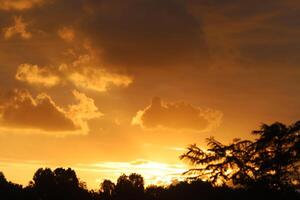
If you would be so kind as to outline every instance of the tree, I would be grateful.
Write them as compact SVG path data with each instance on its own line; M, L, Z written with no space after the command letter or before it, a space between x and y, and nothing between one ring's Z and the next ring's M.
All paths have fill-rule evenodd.
M104 198L108 199L111 198L114 192L116 185L111 181L106 179L101 183L101 187L100 192L103 194Z
M4 185L7 184L7 181L3 173L4 172L0 172L0 185Z
M144 189L144 180L142 176L138 174L134 173L133 173L131 174L130 174L128 178L132 185L132 187L136 189L137 190L143 191Z
M2 172L0 172L0 199L8 200L13 199L23 199L22 192L23 187L21 185L12 183L12 182L7 181L7 180Z
M213 138L207 138L209 149L205 150L198 147L195 144L188 147L188 151L179 158L186 160L196 167L189 170L184 174L192 175L196 178L201 178L209 181L216 185L227 183L230 179L235 185L244 185L252 181L253 177L253 167L251 161L251 152L248 151L249 147L254 143L248 140L242 141L236 139L232 144L228 145L224 145Z
M270 188L277 189L288 189L292 187L299 187L300 182L300 120L294 124L287 126L281 123L276 123L269 125L263 124L260 129L252 132L260 137L255 141L255 155L253 161L256 165L258 169L257 171L257 177L258 181L267 183Z
M133 173L128 176L124 175L124 174L119 177L115 188L115 194L117 198L118 199L122 199L126 198L131 199L141 199L143 198L144 190L144 180L142 176L138 174Z
M79 186L79 181L74 170L70 169L71 168L66 169L60 168L58 168L54 170L54 174L56 182L57 185L61 186L67 188L65 187L72 188L78 188Z
M39 195L40 194L45 199L49 199L52 195L55 190L55 185L56 185L55 181L55 177L54 174L50 168L44 168L46 169L40 168L35 173L33 177L33 186Z
M74 170L70 169L58 168L53 171L48 168L42 169L40 167L34 175L33 180L32 189L36 191L39 198L44 199L66 199L64 200L70 199L74 200L78 199L82 199L82 197L87 195L87 193L84 189L80 187L79 181Z
M287 126L278 122L270 125L263 124L261 129L252 132L260 137L254 141L235 139L232 144L225 145L212 138L208 138L208 149L204 150L194 145L189 146L186 152L180 158L188 161L195 167L187 171L186 174L193 175L197 178L207 179L214 184L224 184L230 182L235 185L246 187L251 187L259 185L275 190L284 190L294 188L299 184L299 162L300 138L299 134L300 130L300 122Z

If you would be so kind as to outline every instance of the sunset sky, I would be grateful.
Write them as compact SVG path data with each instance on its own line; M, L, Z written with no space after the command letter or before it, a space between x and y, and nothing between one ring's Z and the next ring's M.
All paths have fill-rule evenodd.
M177 178L188 167L179 158L187 145L196 143L205 148L205 138L212 136L226 144L235 138L254 139L250 132L264 123L279 121L290 124L300 118L300 67L300 0L110 0L0 0L0 169L10 181L27 185L38 167L69 167L74 168L81 180L87 182L88 188L97 188L104 177L114 180L123 173L137 172L144 176L147 184L156 183L168 183Z

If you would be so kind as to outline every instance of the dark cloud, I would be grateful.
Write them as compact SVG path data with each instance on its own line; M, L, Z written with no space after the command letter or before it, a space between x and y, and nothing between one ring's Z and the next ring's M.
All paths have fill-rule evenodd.
M300 30L297 25L300 23L299 17L300 3L296 1L267 0L262 3L258 0L245 1L231 0L227 1L215 0L211 1L207 0L191 0L189 3L189 8L194 15L202 19L204 26L204 30L208 44L211 50L212 57L225 62L224 66L228 58L234 59L235 62L226 63L231 66L231 64L256 68L264 66L271 67L284 66L282 65L296 66L299 60L296 55L300 54L297 47L300 41L298 35Z
M280 66L286 66L286 65L294 67L298 67L297 63L299 63L300 61L300 39L297 43L296 40L294 43L274 44L253 45L249 44L242 47L240 49L241 55L242 53L244 57L243 57L242 61L246 67L247 64L248 66L253 65L263 66L267 67L272 68Z
M2 32L0 43L0 83L10 85L16 74L17 67L27 62L33 66L59 67L63 63L69 64L73 70L72 63L82 55L92 55L98 59L95 65L84 64L79 74L81 80L73 78L73 82L79 89L94 88L101 90L107 87L94 87L103 85L98 77L103 77L103 73L95 73L95 68L100 69L116 66L106 71L120 70L114 74L119 75L121 70L126 77L133 77L132 94L151 95L157 94L162 95L173 90L181 89L201 88L208 93L213 93L217 90L227 91L232 89L234 94L246 93L234 89L242 85L249 74L245 69L245 65L254 71L263 66L272 69L276 66L283 70L292 66L298 66L299 60L299 30L297 26L300 22L299 17L300 3L292 0L281 1L277 0L268 0L263 3L258 0L247 0L243 1L233 0L224 1L220 0L168 0L164 1L154 0L133 0L125 1L117 0L113 1L105 0L51 0L44 4L36 4L24 10L0 10L0 24ZM228 87L223 84L216 86L215 82L225 79L229 82L235 81L222 70L217 75L210 67L215 62L224 68L235 67L244 70L238 81ZM26 40L18 33L8 39L4 37L4 29L13 26L15 18L21 18L26 25L26 31L32 35ZM249 83L249 87L259 88L254 84L259 84L258 77ZM109 78L110 85L115 86L119 81ZM274 72L273 78L280 77L281 73ZM144 93L145 88L153 93ZM215 93L216 99L222 99ZM207 87L215 88L207 91ZM68 70L65 75L70 75ZM288 79L285 84L289 84ZM140 70L137 74L136 69Z
M0 105L0 117L1 115L0 122L1 126L8 127L20 128L39 129L47 131L73 131L79 128L74 123L66 114L63 110L56 105L50 97L44 94L39 95L34 99L29 92L25 90L21 91L19 90L15 90L10 94L5 96Z
M98 110L94 103L94 100L88 97L84 94L77 91L73 91L73 94L78 103L69 105L67 108L61 108L55 103L49 95L42 93L34 97L26 90L20 90L16 89L11 92L1 94L0 103L0 129L14 130L16 129L29 130L33 130L49 133L60 133L57 135L74 134L88 134L89 129L87 121L100 117L102 114Z
M40 40L40 43L46 44L50 41L56 44L58 39L57 32L65 27L73 27L75 35L79 36L75 43L79 40L89 40L93 48L105 64L111 66L135 67L152 66L150 67L160 66L187 65L198 65L208 59L209 55L202 29L201 21L197 20L188 12L185 1L181 0L170 0L166 1L152 0L134 0L126 1L118 0L114 1L104 0L68 0L60 1L56 0L48 3L43 6L35 7L22 13L5 13L7 19L11 18L15 15L22 15L26 20L30 19L29 28L33 29L36 33L33 32L33 41ZM57 44L55 48L65 47L67 44Z
M201 23L189 14L184 1L176 0L161 1L159 0L141 0L123 1L119 0L117 1L89 1L90 14L85 19L82 24L81 29L93 42L102 52L103 60L110 64L141 67L142 66L169 66L188 63L191 64L201 63L203 58L207 59L208 51L203 34Z
M76 49L77 53L83 49L82 44L90 40L90 46L100 59L105 67L114 67L119 70L148 67L152 69L164 66L177 67L182 66L186 67L195 66L201 69L211 65L215 61L233 59L243 64L246 60L257 59L260 63L268 62L272 58L281 62L279 54L287 52L284 56L285 60L290 59L289 63L294 64L298 61L293 53L292 41L299 43L298 32L295 27L300 21L298 16L300 5L295 1L274 1L268 0L262 4L259 0L249 1L243 1L231 0L227 1L215 0L211 1L205 0L169 0L165 1L153 0L133 0L127 1L117 0L113 1L105 0L54 0L50 1L30 0L21 0L31 5L26 11L14 10L15 12L0 11L0 25L4 28L10 26L14 17L22 17L27 25L27 32L32 34L31 41L20 41L16 38L7 42L1 41L0 47L5 55L3 60L7 63L8 52L15 51L19 56L18 60L23 60L17 64L30 63L40 65L49 65L69 58L63 56L63 52L69 49ZM271 51L258 45L262 41L268 41L270 48L275 47L278 51ZM277 40L289 40L279 44ZM258 58L257 54L266 55ZM62 35L64 40L69 42L62 42ZM31 47L30 53L26 50Z
M178 130L187 129L185 130L206 131L210 131L215 128L219 126L221 122L223 114L219 111L208 109L202 109L183 102L171 103L166 103L162 101L159 97L154 97L151 104L146 109L139 111L133 119L132 122L133 125L139 125L145 128L168 128Z

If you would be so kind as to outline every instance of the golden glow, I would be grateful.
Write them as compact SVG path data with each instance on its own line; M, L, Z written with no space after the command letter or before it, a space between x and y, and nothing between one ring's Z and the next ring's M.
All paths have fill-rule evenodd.
M74 72L69 75L69 77L70 81L74 83L77 87L82 88L86 88L92 90L99 91L97 92L102 92L107 90L109 86L113 85L118 86L123 86L125 87L129 85L132 81L130 77L114 74L109 73L104 70L95 69L86 67L80 72Z
M27 29L27 23L25 23L22 17L14 17L14 24L11 26L4 29L4 37L5 39L9 39L15 36L15 35L19 35L21 38L25 39L29 39L33 36L32 35Z
M115 182L120 175L124 174L128 175L132 173L136 173L140 174L144 177L146 185L150 185L154 184L161 185L166 185L170 184L174 181L178 181L183 179L182 174L186 169L185 165L179 164L169 164L150 161L142 160L137 160L132 162L105 162L90 164L76 164L70 167L75 169L81 181L84 181L88 183L88 187L92 189L99 189L100 184L103 180L108 178ZM23 162L11 160L1 160L0 170L9 168L6 172L7 177L14 181L20 182L25 185L31 180L36 169L42 167L47 167L56 168L50 163L39 161L23 161ZM22 169L23 176L16 176L13 174L15 169L23 168Z
M46 87L52 87L56 85L60 82L60 78L56 75L55 75L45 67L46 68L41 68L36 65L24 64L23 64L19 66L17 71L16 74L16 79L20 81L27 82L30 84L34 84L38 86L41 85L45 86Z
M178 0L162 1L136 0L127 1L93 0L88 1L56 0L0 0L0 168L10 181L27 184L38 167L73 167L82 180L87 182L90 188L97 188L101 180L108 178L115 180L122 173L138 172L145 176L147 184L156 183L170 183L185 168L178 158L188 144L195 144L205 147L205 138L212 136L223 143L229 143L234 138L252 139L251 131L263 123L278 121L289 124L299 118L300 83L299 50L300 43L297 17L300 12L300 1L268 1L265 9L261 9L261 2L248 0L240 1L209 1L182 1Z
M0 0L0 9L7 10L23 10L28 9L34 6L35 5L41 4L44 1L42 0Z

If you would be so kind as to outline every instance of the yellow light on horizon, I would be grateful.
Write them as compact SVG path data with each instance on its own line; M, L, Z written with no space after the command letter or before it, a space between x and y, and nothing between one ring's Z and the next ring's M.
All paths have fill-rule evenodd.
M0 169L4 174L8 180L26 186L32 178L35 172L39 168L43 168L48 167L52 169L52 170L59 167L67 168L69 167L73 169L76 173L78 178L82 181L87 183L89 189L99 189L100 183L105 179L109 179L115 183L120 175L124 174L128 175L134 173L140 174L144 178L145 182L145 186L154 185L168 185L175 181L179 181L185 179L182 175L187 169L184 165L180 164L161 163L159 162L143 160L138 160L130 162L110 162L88 163L82 163L70 165L60 165L48 163L40 161L29 161L1 160ZM16 175L17 170L21 175ZM20 168L22 169L20 172Z

